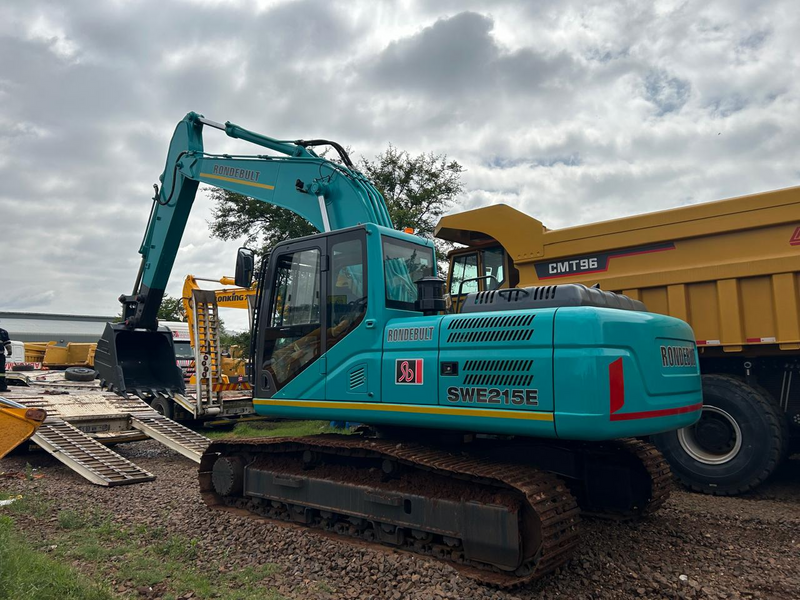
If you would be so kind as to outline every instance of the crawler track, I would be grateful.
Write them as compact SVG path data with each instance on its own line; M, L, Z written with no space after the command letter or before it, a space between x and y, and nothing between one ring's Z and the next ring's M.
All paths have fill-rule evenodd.
M668 463L661 453L654 445L635 439L627 439L616 442L617 446L639 461L650 477L651 487L649 501L635 511L622 515L622 517L628 519L649 516L658 511L669 498L670 492L671 471Z
M566 562L577 545L580 525L579 507L566 486L559 478L530 466L504 463L454 453L418 443L363 439L334 435L294 439L250 440L212 443L203 455L200 470L201 493L207 505L216 509L238 512L244 510L266 518L295 522L372 542L381 536L380 527L396 536L392 546L444 561L480 582L504 588L514 587L544 576ZM368 488L371 495L391 500L391 493L403 494L403 486L390 493L392 481L380 467L387 465L407 474L417 496L431 500L431 505L454 500L462 506L484 506L507 519L517 521L521 559L514 568L498 566L467 558L465 548L469 540L440 535L412 529L349 512L339 512L319 505L320 499L303 504L287 502L248 488L261 475L293 489L316 481L361 490ZM222 494L216 490L223 467L214 468L219 460L222 465L241 464L247 473L232 476L234 492Z
M601 445L598 456L603 457L607 463L614 463L628 468L633 476L631 481L637 481L633 488L637 491L629 507L599 508L590 501L584 506L585 495L573 487L573 493L577 494L583 515L600 518L621 521L633 521L648 517L658 511L670 497L671 470L668 463L654 445L635 439L625 439ZM621 482L610 480L610 485L621 485Z

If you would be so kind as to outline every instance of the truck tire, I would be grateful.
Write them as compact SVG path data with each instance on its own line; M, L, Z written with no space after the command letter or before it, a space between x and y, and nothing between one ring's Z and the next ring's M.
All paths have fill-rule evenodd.
M151 407L158 413L168 418L172 419L174 414L174 409L172 401L162 396L158 396L150 402Z
M702 493L725 496L737 495L754 489L769 477L780 462L787 442L781 421L784 417L774 402L758 390L730 376L710 374L703 376L704 409L701 420L691 427L652 436L652 440L669 462L675 475L689 489Z
M94 369L82 367L70 367L65 370L65 379L72 381L87 382L95 380L96 373Z
M751 384L752 387L759 392L771 402L776 409L778 421L781 428L781 438L783 443L779 465L784 463L790 457L791 439L791 431L789 419L789 415L784 412L778 401L767 389L760 385L756 384Z

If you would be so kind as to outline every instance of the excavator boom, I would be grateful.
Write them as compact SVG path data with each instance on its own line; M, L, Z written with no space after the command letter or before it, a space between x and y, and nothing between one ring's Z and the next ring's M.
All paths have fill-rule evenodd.
M131 294L120 296L123 307L123 324L108 324L98 344L95 366L105 387L123 394L131 392L141 395L171 395L185 390L180 370L170 358L174 353L171 333L165 328L158 328L157 315L199 184L204 183L291 210L307 220L320 231L331 231L362 223L372 223L388 227L392 226L385 202L375 187L355 168L341 145L325 140L282 141L253 132L231 123L219 124L191 111L177 125L171 141L164 170L157 185L149 220L139 252L143 259ZM284 156L211 154L204 151L203 130L205 126L224 131L226 135L278 153ZM341 164L317 155L312 148L325 145L331 146L340 154Z

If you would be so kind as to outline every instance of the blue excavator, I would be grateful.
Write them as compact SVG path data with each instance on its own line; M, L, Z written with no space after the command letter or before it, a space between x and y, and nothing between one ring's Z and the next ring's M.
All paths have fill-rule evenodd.
M468 294L458 313L448 310L432 241L394 229L383 196L355 167L341 145L323 139L282 141L190 112L175 129L140 252L143 257L132 295L121 296L125 321L108 325L98 345L95 364L105 387L149 400L174 397L185 390L169 332L158 324L156 316L199 184L206 183L291 210L309 221L320 233L276 245L259 272L250 364L255 412L278 418L348 421L366 424L358 434L212 442L203 456L199 474L201 493L210 507L280 520L431 556L485 583L509 588L539 577L566 563L578 543L581 513L616 519L635 519L654 513L667 499L670 471L657 450L638 438L691 425L701 416L702 396L693 331L681 320L648 312L642 303L617 294L573 284L494 290ZM272 152L252 155L210 154L203 149L203 128L213 128ZM236 285L249 286L254 272L254 253L244 248L237 253ZM339 159L329 160L316 149L332 147Z

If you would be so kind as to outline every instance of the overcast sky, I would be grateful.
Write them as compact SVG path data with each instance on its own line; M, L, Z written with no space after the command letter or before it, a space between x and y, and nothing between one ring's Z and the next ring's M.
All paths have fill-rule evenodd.
M118 313L117 295L130 292L138 265L138 248L174 124L191 110L280 138L329 138L351 147L356 155L373 156L391 143L410 152L442 152L464 165L466 189L457 210L505 201L555 228L800 184L800 4L797 0L621 2L496 1L230 1L52 2L0 0L0 309L112 315ZM209 238L210 202L203 196L196 203L167 292L177 296L185 273L209 277L231 274L238 244ZM230 151L233 147L219 131L206 131L206 151ZM235 327L245 327L244 316L228 311L222 318Z

